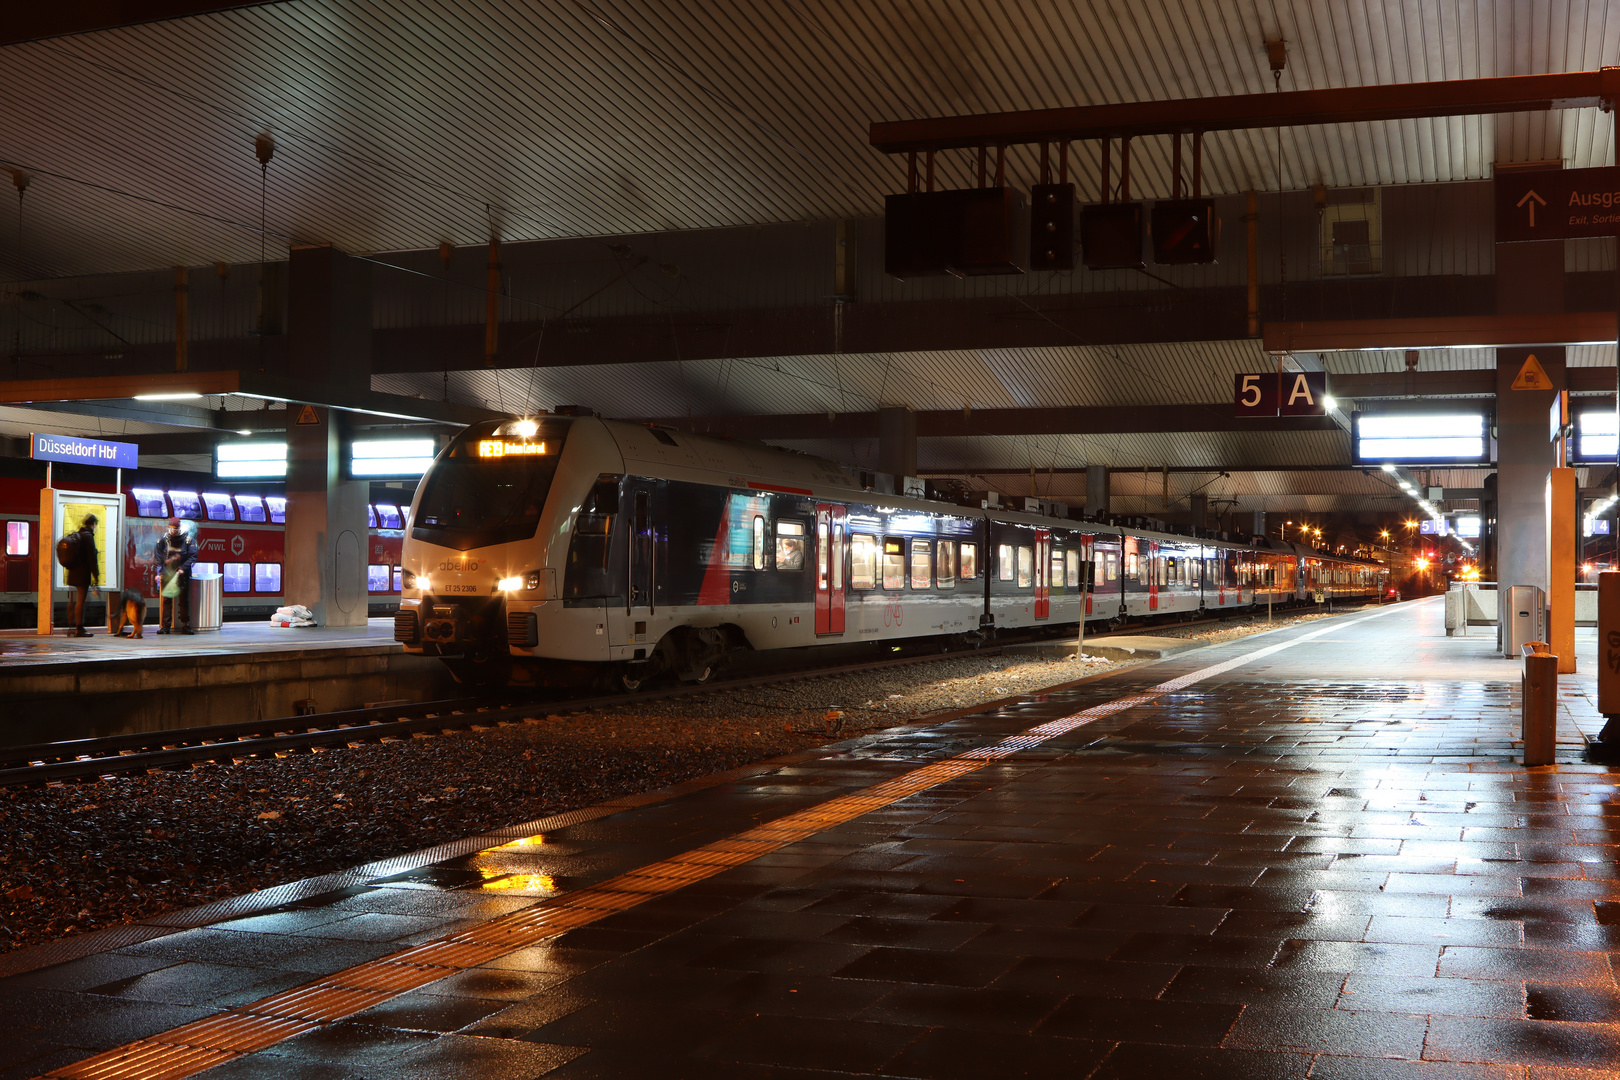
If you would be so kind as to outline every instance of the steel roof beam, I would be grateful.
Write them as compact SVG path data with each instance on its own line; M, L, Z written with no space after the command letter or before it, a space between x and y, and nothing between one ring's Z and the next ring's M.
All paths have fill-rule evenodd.
M20 3L9 11L0 34L0 46L161 21L171 20L235 9L260 6L286 0L237 0L230 2L215 0L102 0L90 3L25 5Z
M1509 113L1526 113L1589 107L1609 108L1620 96L1620 67L1593 71L1352 87L1157 101L1136 102L872 123L869 129L870 146L885 153L1232 130Z
M1259 420L1235 417L1232 402L1162 405L991 409L918 411L916 417L918 438L994 435L1237 432L1300 432L1341 430L1332 417L1282 417ZM671 429L763 440L878 438L878 413L816 413L659 419L649 422Z
M1614 310L1541 314L1482 315L1439 317L1334 320L1311 322L1267 322L1262 333L1266 350L1275 353L1298 352L1391 351L1406 349L1594 344L1612 344L1616 341L1617 324Z

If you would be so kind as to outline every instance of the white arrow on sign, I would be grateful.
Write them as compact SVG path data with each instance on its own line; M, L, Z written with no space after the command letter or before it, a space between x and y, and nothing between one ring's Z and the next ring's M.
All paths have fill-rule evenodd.
M1527 207L1529 218L1528 225L1533 228L1535 224L1535 204L1546 206L1546 202L1534 190L1530 190L1519 200L1516 206Z

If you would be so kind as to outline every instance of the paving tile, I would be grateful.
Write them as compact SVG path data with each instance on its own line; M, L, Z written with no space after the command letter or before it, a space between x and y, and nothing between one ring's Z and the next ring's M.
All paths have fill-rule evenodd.
M942 984L956 986L985 986L1014 965L1013 957L997 954L935 951L878 947L872 949L832 973L839 977L849 979L872 979L901 983Z
M473 1025L509 1007L509 1001L462 997L447 997L413 992L402 995L353 1015L353 1022L402 1030L432 1032L451 1032Z
M1041 956L1021 958L992 984L995 988L1018 991L1089 996L1150 999L1159 995L1181 969L1177 964L1132 963L1108 960Z
M1612 985L1613 976L1606 953L1543 950L1454 947L1447 946L1440 960L1438 971L1441 977L1532 981L1546 983L1574 983Z
M924 1034L925 1028L858 1021L761 1015L742 1019L735 1028L707 1040L696 1052L698 1056L719 1060L794 1068L871 1072L876 1072Z
M641 1002L608 1001L592 1003L533 1029L521 1037L522 1041L563 1046L601 1048L682 1054L730 1029L738 1022L738 1018L719 1011Z
M1200 1047L1144 1045L1121 1043L1089 1080L1139 1080L1146 1077L1174 1077L1178 1080L1301 1080L1311 1074L1312 1054Z
M1436 1016L1431 1021L1424 1056L1432 1060L1473 1061L1501 1064L1542 1065L1609 1070L1620 1057L1620 1024L1488 1019Z
M1164 1000L1217 1002L1242 1005L1263 1004L1282 1005L1299 1008L1331 1008L1338 999L1346 977L1342 972L1306 970L1283 971L1194 966L1183 967L1160 995Z
M1029 1033L1057 1008L1062 999L1062 994L1017 992L1010 990L938 985L902 985L862 1011L858 1018L883 1023L977 1031Z
M1224 1045L1232 1047L1334 1053L1365 1057L1419 1058L1423 1052L1427 1021L1425 1017L1371 1011L1361 1012L1328 1008L1293 1008L1270 1005L1256 1005L1245 1008Z
M1432 1014L1519 1019L1524 1016L1524 990L1519 982L1495 980L1427 977L1372 976L1352 973L1345 982L1338 1008L1352 1011L1380 1011L1410 1014Z
M1106 1042L1080 1039L1000 1034L991 1040L979 1032L938 1029L929 1030L881 1069L882 1073L922 1080L984 1080L989 1077L1029 1080L1088 1076L1112 1047Z
M1225 1038L1242 1009L1238 1006L1220 1003L1072 997L1039 1026L1038 1034L1080 1039L1186 1045L1217 1046Z

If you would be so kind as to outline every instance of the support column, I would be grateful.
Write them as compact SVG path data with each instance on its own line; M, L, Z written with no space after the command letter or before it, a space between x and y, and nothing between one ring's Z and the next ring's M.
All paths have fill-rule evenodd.
M287 603L310 607L319 626L364 626L369 612L366 572L368 481L343 480L342 452L349 439L342 413L323 408L294 405L289 407L287 505L283 581ZM370 267L326 246L294 248L289 271L288 374L304 383L369 389L371 325Z
M917 430L915 413L907 406L885 406L879 408L879 445L878 464L879 470L894 475L895 494L903 493L903 478L916 476L917 470Z
M1497 534L1496 547L1499 611L1499 646L1505 647L1509 587L1516 584L1548 588L1547 541L1547 482L1556 457L1549 436L1549 411L1557 391L1567 388L1563 347L1498 348L1497 352L1496 409L1498 463L1496 501ZM1496 244L1497 313L1522 314L1563 311L1564 304L1563 241ZM1512 389L1531 354L1552 385L1550 389Z
M1110 475L1107 467L1096 465L1087 466L1085 497L1085 510L1088 516L1095 519L1110 513L1109 493L1110 489Z

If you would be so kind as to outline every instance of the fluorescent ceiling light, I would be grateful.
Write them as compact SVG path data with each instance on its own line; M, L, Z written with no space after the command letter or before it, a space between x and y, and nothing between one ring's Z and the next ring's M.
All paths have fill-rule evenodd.
M134 400L141 401L161 401L198 399L202 397L202 393L196 392L182 391L134 395Z
M222 442L216 445L216 476L221 479L267 479L285 477L287 470L287 442Z
M351 475L358 477L372 477L421 476L431 464L436 454L436 441L431 438L410 439L356 440L351 446Z

